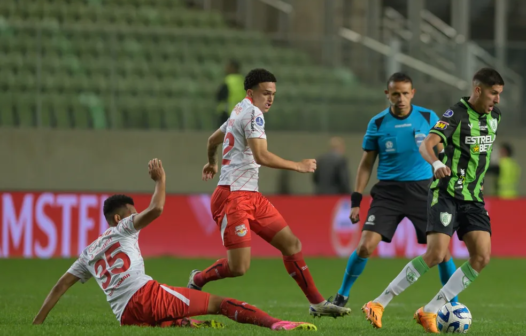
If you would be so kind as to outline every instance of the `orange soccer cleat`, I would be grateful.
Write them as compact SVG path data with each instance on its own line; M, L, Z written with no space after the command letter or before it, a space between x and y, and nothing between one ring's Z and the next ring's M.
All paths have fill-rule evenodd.
M366 303L362 308L362 310L366 317L366 320L370 321L374 328L382 328L382 321L381 321L384 310L384 308L381 304L370 301L370 302Z
M423 311L423 307L421 307L415 312L414 317L418 324L422 325L426 332L433 333L439 333L438 329L436 324L437 314L431 313L427 313Z

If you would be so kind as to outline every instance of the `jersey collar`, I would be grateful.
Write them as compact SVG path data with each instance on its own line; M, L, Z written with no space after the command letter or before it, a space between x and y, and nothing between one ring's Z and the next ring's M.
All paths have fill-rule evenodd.
M253 104L253 99L251 97L247 96L244 98L247 99Z
M411 108L409 113L405 116L401 117L396 115L392 112L391 107L388 108L390 115L396 119L400 120L404 120L406 119L412 114L413 110L413 106L411 103Z
M470 97L462 97L460 101L465 105L468 111L468 113L471 113L478 118L484 117L487 115L485 114L478 113L468 101Z

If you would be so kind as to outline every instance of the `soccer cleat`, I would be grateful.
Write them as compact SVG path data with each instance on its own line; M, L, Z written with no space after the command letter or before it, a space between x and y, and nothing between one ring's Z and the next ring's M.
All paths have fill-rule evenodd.
M202 288L196 285L194 281L194 276L202 271L200 271L196 269L191 272L187 286L187 288L188 288L201 291L202 289Z
M437 314L429 313L427 313L423 311L423 307L421 307L415 312L414 317L414 318L418 324L422 325L426 332L433 333L439 333L436 322L437 316Z
M328 301L337 306L341 307L345 307L348 301L348 296L347 298L344 296L338 293L337 293L333 300L333 298L331 296L328 300Z
M197 320L190 318L185 318L181 319L181 327L194 328L198 329L199 328L203 328L222 329L226 327L223 323L213 320L207 320L203 321Z
M384 310L384 308L381 304L370 301L370 302L366 303L362 308L363 313L365 314L366 320L367 320L372 324L374 328L382 328L382 321L381 321Z
M313 324L310 323L300 322L281 321L273 324L271 327L272 330L300 330L313 331L317 331L317 327Z
M344 307L340 307L328 301L325 301L321 303L316 305L311 305L308 313L314 317L321 317L328 316L336 318L341 316L350 315L352 309Z

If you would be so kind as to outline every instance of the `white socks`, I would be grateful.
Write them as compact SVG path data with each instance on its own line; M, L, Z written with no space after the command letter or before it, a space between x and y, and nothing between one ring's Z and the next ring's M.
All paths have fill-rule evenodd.
M479 273L475 271L467 261L459 268L455 272L444 286L438 293L424 308L425 312L433 313L437 313L443 305L456 296L466 288L469 284L475 280Z
M411 285L418 280L418 278L427 272L429 268L422 258L423 257L419 256L408 263L398 275L388 286L384 292L377 298L373 302L381 304L385 308L393 298L401 293Z

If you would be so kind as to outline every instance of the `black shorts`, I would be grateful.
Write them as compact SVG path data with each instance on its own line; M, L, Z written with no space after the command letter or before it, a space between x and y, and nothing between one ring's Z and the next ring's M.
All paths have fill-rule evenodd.
M428 192L428 218L427 233L431 233L436 232L446 234L451 237L456 230L459 239L463 241L463 236L467 233L473 231L485 231L491 233L491 229L490 218L483 202L465 201L454 198L445 192L435 189Z
M372 188L371 193L373 200L363 227L362 231L371 231L379 233L382 237L382 241L387 242L391 242L399 223L406 217L412 222L415 227L418 243L422 244L426 244L427 212L427 194L432 180L400 182L396 181L381 181Z

